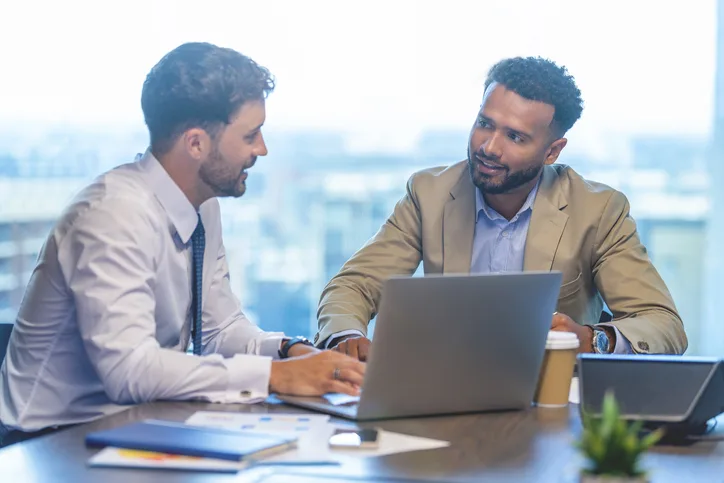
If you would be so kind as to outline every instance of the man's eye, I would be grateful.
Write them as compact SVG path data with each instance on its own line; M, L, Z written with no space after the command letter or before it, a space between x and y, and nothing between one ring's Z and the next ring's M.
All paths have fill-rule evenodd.
M520 136L514 133L510 133L509 136L509 137L512 141L516 143L520 143L523 142L523 138Z

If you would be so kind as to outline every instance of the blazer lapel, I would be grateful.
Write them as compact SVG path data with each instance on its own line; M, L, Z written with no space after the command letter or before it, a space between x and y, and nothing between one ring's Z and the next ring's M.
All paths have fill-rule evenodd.
M556 251L569 216L560 210L568 205L557 182L558 176L557 170L552 166L545 166L538 193L534 202L530 224L527 236L524 257L524 271L551 271Z
M475 187L466 168L458 181L450 192L451 198L444 207L443 222L443 274L464 274L470 272L470 267L476 217L475 208Z

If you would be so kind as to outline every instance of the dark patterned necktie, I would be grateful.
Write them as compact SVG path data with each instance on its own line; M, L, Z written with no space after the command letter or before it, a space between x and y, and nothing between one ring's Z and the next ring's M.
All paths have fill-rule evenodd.
M193 262L192 279L193 291L192 304L193 322L191 331L193 346L193 353L200 356L202 348L202 314L203 262L205 246L205 231L199 214L198 223L191 237L192 245Z

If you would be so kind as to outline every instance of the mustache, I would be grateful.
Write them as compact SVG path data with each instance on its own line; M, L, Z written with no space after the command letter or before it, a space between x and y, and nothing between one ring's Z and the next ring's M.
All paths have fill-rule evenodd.
M500 162L498 158L494 157L488 156L482 148L481 148L474 152L474 156L490 163L501 167L507 170L510 168ZM481 162L477 159L474 159L469 156L471 162Z

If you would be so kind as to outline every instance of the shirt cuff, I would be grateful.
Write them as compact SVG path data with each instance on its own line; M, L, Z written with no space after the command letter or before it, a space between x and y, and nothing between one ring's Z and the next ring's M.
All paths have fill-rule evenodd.
M269 395L269 389L272 358L257 355L237 354L232 358L223 360L229 374L228 386L222 401L215 402L252 404L264 401Z
M629 341L624 337L616 326L611 324L603 323L605 324L597 324L597 326L603 326L608 327L613 329L616 337L616 343L612 354L633 354L634 352Z
M276 360L280 359L280 355L279 352L281 348L281 344L285 337L282 333L271 333L270 332L271 336L264 339L259 345L259 355L270 357Z
M363 333L358 330L354 329L350 329L338 332L337 332L329 336L324 343L324 347L325 349L329 348L329 344L334 340L340 337L351 335L357 335L362 337L366 337Z

